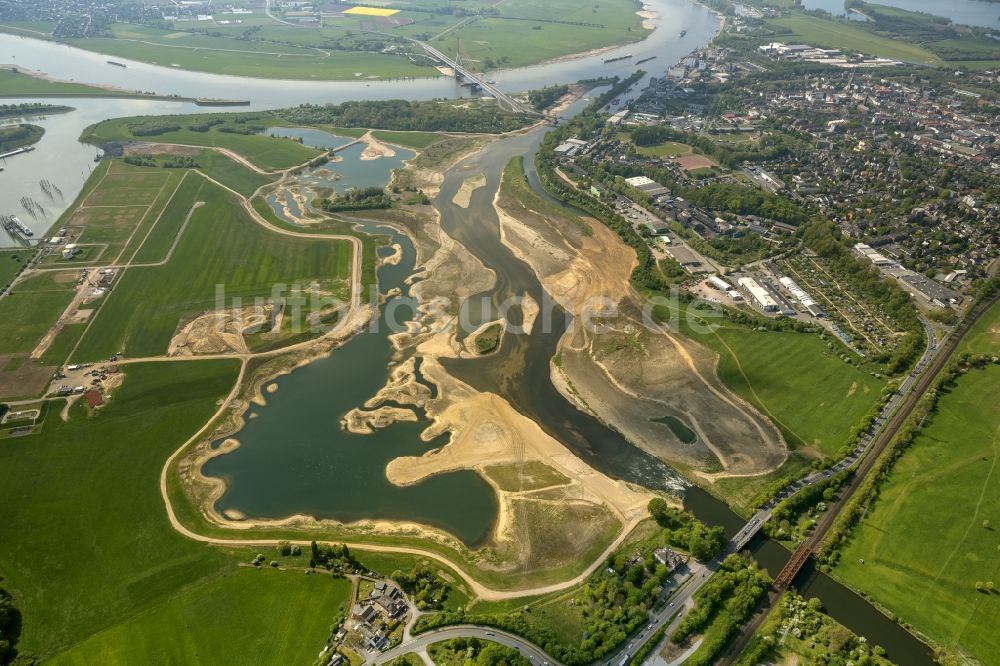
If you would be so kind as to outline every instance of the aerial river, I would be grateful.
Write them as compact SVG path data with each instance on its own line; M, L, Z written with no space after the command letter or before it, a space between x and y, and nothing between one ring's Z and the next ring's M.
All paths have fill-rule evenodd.
M426 421L396 424L368 436L349 435L335 425L345 410L358 406L386 382L392 352L385 334L361 334L328 356L276 380L278 389L235 436L242 446L207 463L205 473L225 478L228 488L217 506L260 517L283 517L298 512L344 520L389 518L422 522L446 529L473 547L487 538L496 514L496 500L486 483L471 471L440 475L404 489L386 482L384 467L394 457L418 454L442 443L418 440ZM550 327L534 326L530 335L506 336L498 354L487 359L447 361L447 370L479 390L498 393L589 464L610 476L677 493L685 486L677 473L566 401L549 381L549 363L569 315L557 309ZM201 74L130 62L127 69L106 66L106 57L50 42L0 35L0 62L10 62L60 78L187 96L250 98L253 109L361 99L456 97L465 91L443 78L384 82L290 82ZM443 229L497 273L497 284L483 296L497 303L512 294L528 293L540 303L543 289L532 271L500 242L497 218L491 202L504 166L511 156L523 155L530 182L539 189L531 158L544 134L544 129L497 142L447 173L436 201ZM62 188L63 198L39 201L46 209L45 219L25 219L40 233L70 204L92 168L95 149L76 140L84 127L103 118L207 111L190 103L150 100L70 98L50 101L75 107L77 111L38 120L48 131L35 152L9 160L0 176L0 201L11 202L25 195L37 196L38 180L46 178ZM629 61L604 65L603 59L630 52L637 58L657 55L646 67L656 74L710 40L718 29L718 19L704 8L676 0L649 0L660 16L658 28L644 41L597 56L496 73L497 86L510 92L611 74L625 76L635 70ZM863 600L823 574L810 573L800 584L805 596L819 596L834 618L883 647L897 664L931 664L926 647ZM723 503L698 488L683 489L686 506L705 521L735 532L743 521ZM394 307L411 308L403 281L414 267L412 244L395 230L370 228L369 233L387 233L404 248L404 262L379 269L380 291L403 287ZM770 540L759 539L751 546L755 556L774 575L790 554ZM452 205L451 199L469 173L485 173L488 184L473 193L468 211ZM353 166L336 164L349 186ZM683 40L677 37L681 27L689 32Z

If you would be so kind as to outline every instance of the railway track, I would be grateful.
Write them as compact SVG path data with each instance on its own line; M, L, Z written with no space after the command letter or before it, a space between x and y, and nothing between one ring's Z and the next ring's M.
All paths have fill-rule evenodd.
M909 416L951 358L970 329L998 299L998 294L976 302L959 325L943 343L926 368L917 378L913 385L857 466L855 473L845 485L839 497L818 520L809 536L795 551L775 580L773 593L767 595L762 605L733 641L718 664L727 666L733 664L746 647L784 591L792 584L806 562L818 552L826 536L836 519L894 439Z

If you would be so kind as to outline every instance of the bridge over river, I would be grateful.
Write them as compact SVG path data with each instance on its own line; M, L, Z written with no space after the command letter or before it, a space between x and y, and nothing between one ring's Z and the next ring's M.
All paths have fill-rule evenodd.
M531 115L538 115L536 111L515 100L501 91L494 85L468 69L439 50L422 41L413 40L426 51L428 55L452 69L457 79L464 79L478 86L496 99L501 106L505 106L513 112Z

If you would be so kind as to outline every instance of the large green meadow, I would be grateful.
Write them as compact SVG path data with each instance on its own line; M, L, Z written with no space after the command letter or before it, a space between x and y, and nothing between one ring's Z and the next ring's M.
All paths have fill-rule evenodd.
M243 567L188 589L154 607L91 637L52 659L49 663L70 665L159 663L164 664L272 664L277 663L310 664L328 638L336 617L347 615L351 591L351 582L321 574L304 576L301 569L279 570Z
M979 354L996 353L1000 352L1000 303L996 303L980 318L964 337L959 347L959 351Z
M199 186L190 185L182 194L191 197L186 208L178 198L170 203L175 212L169 218L176 225L181 214L191 217L166 264L129 268L120 278L88 329L74 355L77 360L100 360L123 350L129 357L143 357L164 354L171 339L181 322L215 308L217 293L224 293L226 307L234 307L238 298L245 305L252 305L255 298L267 301L275 286L297 284L304 287L316 282L329 288L338 287L351 276L352 248L347 242L318 238L296 238L268 231L250 219L235 196L204 178ZM169 235L161 234L149 240L163 252L173 240ZM195 202L205 202L201 207L192 208Z
M166 457L207 421L237 379L238 362L213 360L124 365L125 382L101 412L90 416L82 402L75 403L64 422L52 408L40 434L5 440L0 448L0 502L5 508L0 527L0 573L24 616L20 650L59 663L310 663L347 599L349 584L323 575L303 576L304 558L281 558L270 548L265 556L293 570L258 570L244 568L257 549L229 550L194 542L175 532L167 519L157 480Z
M290 139L273 137L265 134L243 134L219 131L219 126L213 126L204 131L194 131L190 127L209 120L240 121L260 127L269 127L287 123L266 113L251 116L231 114L212 114L122 118L107 120L88 127L84 132L81 140L98 145L110 141L147 141L209 147L227 148L239 154L263 170L285 169L305 163L321 154L318 150L303 145ZM149 124L180 127L179 129L154 135L142 135L133 133L130 128Z
M847 364L841 357L846 353L842 347L813 333L761 331L719 318L710 319L713 328L693 327L687 320L688 309L681 307L680 332L720 354L716 372L721 381L771 420L781 432L791 451L786 463L771 473L763 476L724 478L716 481L711 489L739 509L745 511L765 488L780 478L804 475L813 461L833 458L850 441L852 428L875 406L886 383L886 379L874 377L874 369L859 366L857 357ZM666 310L660 310L656 316L665 316Z
M856 356L851 364L842 360L843 348L813 333L759 331L721 319L711 319L712 331L696 330L681 316L681 332L719 353L718 376L728 386L770 418L781 431L790 446L812 457L828 457L836 454L849 440L849 431L876 403L887 380L874 377L870 369L857 366Z
M77 277L76 271L44 273L30 276L21 281L5 296L0 301L0 321L4 322L0 329L0 354L28 353L35 349L40 339L63 312L72 300Z
M845 21L822 18L804 14L794 13L790 16L769 21L770 26L788 33L779 32L774 36L779 40L791 43L804 43L819 47L840 49L913 63L936 65L942 64L941 58L921 46L874 33Z
M531 0L508 0L500 5L500 16L479 18L465 23L433 40L433 45L444 53L454 54L461 50L463 62L482 70L498 67L521 67L557 57L641 40L648 34L636 13L642 6L632 0L605 0L595 3L581 3L574 0L550 0L542 4Z
M905 450L853 533L833 574L863 592L950 653L971 655L982 663L993 663L1000 650L1000 545L1000 469L1000 410L996 398L1000 383L1000 366L968 370L941 398L916 440Z

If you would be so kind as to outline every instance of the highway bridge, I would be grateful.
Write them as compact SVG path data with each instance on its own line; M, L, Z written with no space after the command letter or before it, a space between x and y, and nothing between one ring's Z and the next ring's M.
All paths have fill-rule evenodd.
M437 49L424 42L417 40L412 40L425 50L428 55L450 68L455 74L456 78L463 79L479 86L483 90L495 98L502 107L506 106L510 111L531 115L540 115L535 111L516 101L477 74L469 70Z

